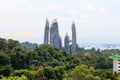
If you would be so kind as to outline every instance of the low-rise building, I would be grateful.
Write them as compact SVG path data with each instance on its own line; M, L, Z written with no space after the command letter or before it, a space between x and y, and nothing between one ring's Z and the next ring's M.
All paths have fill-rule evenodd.
M119 73L120 71L120 55L116 55L109 57L113 59L113 73Z

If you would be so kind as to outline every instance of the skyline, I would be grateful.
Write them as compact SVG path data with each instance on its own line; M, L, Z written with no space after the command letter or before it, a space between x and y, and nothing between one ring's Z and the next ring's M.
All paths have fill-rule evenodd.
M7 38L7 39L10 38L21 41L22 42L26 41L38 43L43 43L44 37L44 30L45 26L46 18L47 17L50 23L50 27L51 26L51 22L56 18L57 18L60 32L59 30L60 36L62 37L62 41L64 38L67 31L71 40L71 28L73 20L74 20L76 26L77 42L79 44L90 44L88 43L95 44L104 44L102 43L111 44L119 44L120 39L119 35L120 35L120 9L120 1L118 0L92 0L66 0L67 1L62 0L58 1L59 0L48 0L50 1L44 0L34 0L36 1L30 0L0 0L0 12L1 10L0 17L0 37Z

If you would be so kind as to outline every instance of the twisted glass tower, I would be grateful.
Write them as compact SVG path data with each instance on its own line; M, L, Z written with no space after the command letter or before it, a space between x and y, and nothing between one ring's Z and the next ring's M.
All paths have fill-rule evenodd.
M49 22L47 18L46 17L46 21L44 34L44 44L48 44L49 40Z
M74 21L73 20L72 27L72 45L71 52L74 53L77 51L77 47L76 40L76 29Z

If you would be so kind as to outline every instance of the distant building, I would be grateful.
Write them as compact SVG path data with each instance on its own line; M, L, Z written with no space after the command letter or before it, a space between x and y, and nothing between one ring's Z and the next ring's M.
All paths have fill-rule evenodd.
M49 22L47 18L46 20L45 28L44 35L44 44L48 44L49 38Z
M67 33L64 39L64 48L66 51L70 51L70 47L69 40L70 42L69 37Z
M73 20L72 27L72 51L71 49L72 53L75 53L77 51L77 47L76 38L76 29L74 21Z
M54 19L52 23L50 29L49 26L49 22L47 18L46 20L45 28L44 37L44 44L48 44L52 45L54 47L59 49L63 49L62 42L62 40L59 34L59 29L57 19ZM72 40L70 40L68 35L65 36L64 41L64 50L69 51L73 53L75 53L77 50L76 35L76 29L74 21L72 24ZM50 40L49 39L49 32L50 34ZM51 42L50 43L48 42L50 41ZM72 44L69 43L72 42Z
M109 57L113 59L113 73L119 73L120 71L120 56L118 55L113 56Z
M62 49L62 40L60 36L59 37L59 48Z
M57 19L56 19L52 22L50 30L50 45L52 45L52 46L57 48L62 49L62 45L61 41L62 43L61 38L59 35L59 31Z

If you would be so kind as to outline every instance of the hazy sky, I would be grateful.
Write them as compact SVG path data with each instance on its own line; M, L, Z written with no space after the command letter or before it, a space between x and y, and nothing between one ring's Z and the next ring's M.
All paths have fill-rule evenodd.
M66 33L67 31L69 35L71 38L71 25L73 20L75 21L77 34L77 42L80 44L94 43L93 44L99 43L97 44L104 43L112 43L110 44L116 43L120 43L120 0L0 0L0 37L7 38L7 39L10 38L18 40L22 42L25 41L27 41L39 43L43 43L44 29L46 16L49 19L50 23L56 18L58 19L58 21L60 36L61 36L63 40Z

